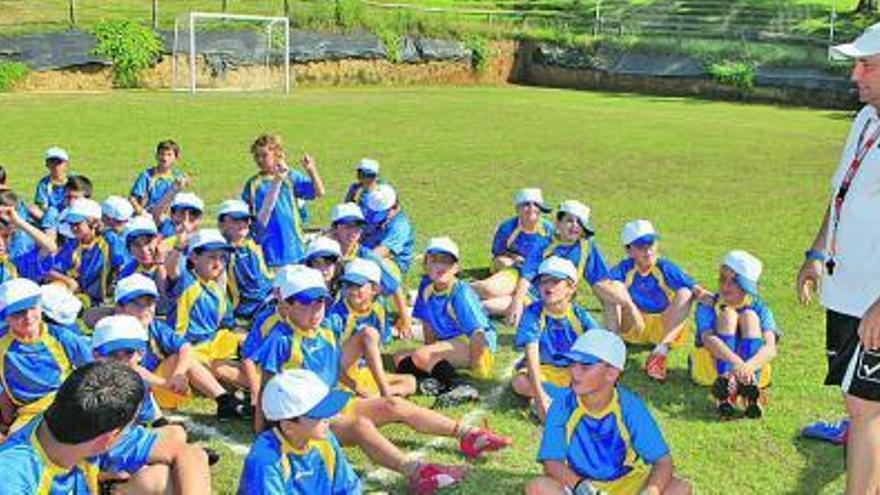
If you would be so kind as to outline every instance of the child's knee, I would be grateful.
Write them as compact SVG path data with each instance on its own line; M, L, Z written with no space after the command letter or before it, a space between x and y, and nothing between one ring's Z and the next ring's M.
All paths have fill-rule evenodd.
M361 339L363 344L365 348L379 345L381 341L381 337L377 329L373 327L364 327L361 331Z
M184 427L178 424L169 424L160 428L159 429L160 438L166 441L175 443L184 444L187 442L187 433Z
M428 372L433 366L433 362L434 358L433 354L429 351L423 347L410 354L414 365L421 370Z
M761 331L759 318L756 312L751 309L745 309L738 315L738 327L741 333L744 338L760 338L762 333Z

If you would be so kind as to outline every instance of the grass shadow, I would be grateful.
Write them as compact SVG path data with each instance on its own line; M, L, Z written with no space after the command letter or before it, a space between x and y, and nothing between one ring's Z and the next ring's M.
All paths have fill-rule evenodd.
M623 385L638 395L647 403L668 415L692 422L718 422L718 417L712 405L708 388L696 385L692 381L686 368L671 367L667 368L667 380L661 384L649 379L642 371L641 362L636 360L632 353L628 357L627 370L622 379Z
M795 488L789 492L790 494L813 493L818 493L826 486L838 479L846 471L844 451L842 447L798 436L791 441L802 457L807 460L807 464L798 475Z

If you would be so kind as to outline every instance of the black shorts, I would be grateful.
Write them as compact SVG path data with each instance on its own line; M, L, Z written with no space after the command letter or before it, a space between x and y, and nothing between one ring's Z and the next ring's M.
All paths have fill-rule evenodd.
M826 314L826 352L828 367L825 384L840 386L845 393L867 400L880 401L880 351L866 351L859 344L858 329L861 319L828 310Z

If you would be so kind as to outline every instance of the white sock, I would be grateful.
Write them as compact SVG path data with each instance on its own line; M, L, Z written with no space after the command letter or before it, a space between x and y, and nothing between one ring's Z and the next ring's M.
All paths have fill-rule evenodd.
M664 344L658 344L654 349L652 352L663 356L666 356L669 350L668 345Z

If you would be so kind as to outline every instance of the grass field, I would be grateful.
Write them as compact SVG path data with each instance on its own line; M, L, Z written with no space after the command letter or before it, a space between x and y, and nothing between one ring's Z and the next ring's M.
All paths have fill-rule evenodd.
M281 132L292 154L305 149L316 156L330 195L312 206L314 224L323 224L333 203L339 199L352 178L352 164L364 155L381 160L383 175L399 188L403 204L415 223L419 250L430 236L449 234L460 244L465 269L486 267L490 238L497 222L512 214L511 197L517 187L540 186L551 203L576 197L593 207L598 242L608 260L619 259L618 232L624 221L649 217L663 234L663 251L708 287L714 287L718 260L730 248L748 249L764 260L763 293L784 332L766 419L762 421L717 422L706 392L688 382L684 350L672 353L670 380L663 386L649 384L639 371L648 351L632 348L623 383L640 393L664 429L681 474L691 480L699 493L838 493L842 490L843 450L797 438L798 427L815 418L838 416L842 410L838 392L819 386L824 372L823 319L820 309L797 306L792 284L804 250L816 228L851 115L839 112L709 102L698 100L507 87L479 88L339 89L302 90L288 97L244 94L181 95L150 93L51 95L0 95L4 132L0 133L0 158L15 189L30 194L43 170L40 153L51 144L64 145L72 155L72 169L94 179L99 197L126 192L137 172L149 161L156 141L171 137L183 143L185 167L195 178L195 188L212 208L235 193L254 169L246 150L257 132ZM510 494L519 492L525 481L540 471L534 460L541 429L522 418L523 404L503 387L497 401L486 404L490 426L515 438L515 446L478 464L465 484L450 493ZM233 493L242 460L213 433L206 439L226 455L213 473L215 493ZM243 425L216 425L206 402L199 400L184 412L244 445L251 438ZM496 381L479 384L488 393L502 383L503 366L513 360L511 329L502 327ZM388 434L406 449L420 450L432 439L389 427ZM461 463L453 445L435 441L426 451L431 459ZM370 479L367 486L376 491L400 492L401 480ZM363 476L376 472L357 451L346 450ZM465 407L449 410L456 417L469 412ZM417 264L409 279L412 286L419 271ZM581 300L594 309L597 303L590 297Z

